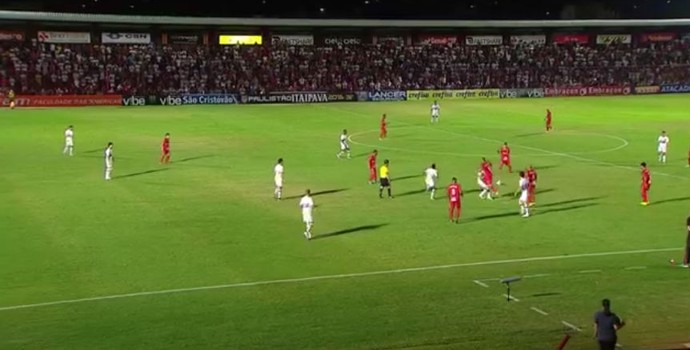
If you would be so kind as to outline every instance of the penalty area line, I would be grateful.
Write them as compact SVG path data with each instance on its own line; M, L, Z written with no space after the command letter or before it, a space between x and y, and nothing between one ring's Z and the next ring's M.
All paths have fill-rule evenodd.
M6 311L90 302L148 296L175 294L223 289L299 283L330 280L344 279L417 272L450 269L508 264L547 261L625 255L641 254L662 252L677 251L678 247L666 248L601 252L595 253L567 254L559 255L496 260L440 265L396 269L344 274L324 275L299 278L269 280L216 285L162 290L127 293L76 299L62 300L47 302L0 307L0 312Z

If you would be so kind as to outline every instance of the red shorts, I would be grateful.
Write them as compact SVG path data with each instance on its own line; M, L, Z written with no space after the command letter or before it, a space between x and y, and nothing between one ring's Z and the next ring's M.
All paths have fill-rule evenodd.
M648 192L651 186L642 186L641 188L641 192Z
M459 201L455 202L450 202L449 205L451 209L455 209L454 208L460 209L461 206Z
M376 170L375 168L370 168L369 171L370 172L369 177L370 180L376 180L377 177Z
M485 185L490 186L494 185L493 184L493 179L492 175L491 177L486 177L485 175L484 180Z
M168 149L163 149L162 152L165 156L166 155L170 154L170 150Z
M501 163L504 165L509 165L510 163L510 158L508 157L504 157L501 159Z

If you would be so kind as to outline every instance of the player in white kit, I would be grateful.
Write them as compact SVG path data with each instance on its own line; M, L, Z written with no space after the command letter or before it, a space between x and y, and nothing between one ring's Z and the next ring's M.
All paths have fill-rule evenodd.
M313 213L314 203L309 189L307 189L305 195L301 199L299 204L302 211L302 217L306 228L304 233L305 237L309 240L312 238L311 231L313 227Z
M529 182L524 171L519 171L520 178L518 186L519 186L518 191L520 195L519 200L520 212L522 216L526 218L530 216L529 212L528 193L529 186Z
M340 136L340 151L337 155L338 158L340 158L344 155L346 155L348 159L351 159L351 155L350 150L348 139L347 130L343 130L342 134Z
M439 119L440 115L440 106L437 101L434 101L434 102L431 107L431 122L433 123L437 123Z
M111 176L113 168L114 159L113 150L113 143L109 142L104 152L105 168L105 180L111 180Z
M658 151L657 149L658 154L658 158L659 162L666 163L667 154L668 146L670 142L670 140L665 131L662 131L660 136L658 138Z
M64 132L65 141L64 145L63 154L68 154L73 157L73 147L74 149L73 140L74 134L73 127L71 124Z
M435 164L431 164L431 166L424 171L425 179L426 191L430 192L430 199L433 200L435 199L436 188L436 184L438 179L438 172Z
M278 200L282 199L283 179L284 168L283 165L283 159L279 158L274 168L274 181L275 185L274 194L274 198Z
M480 199L486 199L493 200L489 186L486 185L484 181L484 174L483 172L480 168L477 173L477 183L480 187L481 191L479 195Z

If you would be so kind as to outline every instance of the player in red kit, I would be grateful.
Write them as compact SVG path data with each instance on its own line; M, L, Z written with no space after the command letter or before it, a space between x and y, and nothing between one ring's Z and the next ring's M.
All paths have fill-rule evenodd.
M160 160L160 164L166 163L166 164L170 162L171 157L170 150L170 134L166 132L164 139L162 143L162 154Z
M510 154L511 151L509 147L507 142L504 142L499 151L499 152L501 156L501 162L499 168L502 172L503 166L507 166L510 174L511 172L512 174L512 167L511 163Z
M546 111L547 113L545 119L546 126L546 130L547 132L552 130L553 129L552 124L552 114L550 110L548 108Z
M383 139L387 137L387 118L386 114L383 114L381 119L380 126L380 139Z
M649 205L649 198L648 194L651 186L651 179L649 170L645 161L640 164L641 168L641 192L642 200L641 205L645 206Z
M528 205L530 206L534 205L536 200L535 193L536 189L537 173L533 166L531 165L527 168L526 172L526 176L528 181Z
M485 158L482 158L482 162L480 166L482 170L484 177L484 181L485 185L489 188L494 195L498 195L498 192L495 187L493 182L493 178L492 163Z
M447 187L447 192L449 200L449 218L451 222L458 223L460 218L461 210L461 198L463 194L461 186L457 182L457 178L453 177L451 184Z
M378 153L377 150L373 150L372 154L370 155L368 159L369 177L369 184L376 184L377 180L377 157Z

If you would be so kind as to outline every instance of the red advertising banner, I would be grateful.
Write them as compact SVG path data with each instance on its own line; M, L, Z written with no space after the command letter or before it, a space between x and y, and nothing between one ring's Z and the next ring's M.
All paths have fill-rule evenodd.
M589 41L589 36L586 34L554 34L552 41L557 44L574 43L583 44L587 44Z
M66 95L62 96L48 95L20 95L15 98L16 106L19 107L43 107L98 106L118 106L122 105L122 95ZM9 102L5 97L2 102L3 107L9 105Z
M545 88L545 97L557 97L580 96L591 96L614 95L627 95L631 94L632 90L629 86L602 86L598 87L576 87L554 88Z
M24 41L25 39L25 35L23 32L17 31L7 31L3 30L1 31L0 32L0 41Z
M656 33L649 33L641 34L640 39L641 42L665 42L674 40L677 36L676 33L668 32L660 32Z
M441 45L454 44L458 43L458 37L450 35L424 35L419 37L417 42L420 44Z

